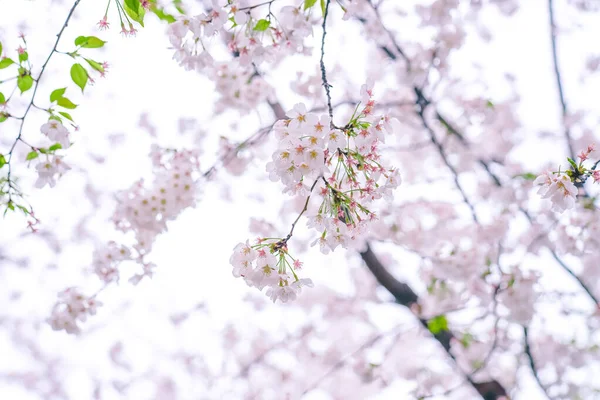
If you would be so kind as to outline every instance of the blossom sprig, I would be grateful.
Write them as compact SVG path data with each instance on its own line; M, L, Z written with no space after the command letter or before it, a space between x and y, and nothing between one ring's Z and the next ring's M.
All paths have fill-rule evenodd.
M579 163L568 157L570 168L565 171L547 171L544 172L534 180L533 185L540 186L538 193L544 198L550 198L553 210L561 213L574 206L579 192L579 188L582 188L588 178L592 177L595 183L600 183L600 171L596 169L600 161L596 162L590 169L584 163L595 150L595 145L592 144L578 154Z
M303 104L297 104L288 114L289 119L277 121L273 129L278 142L278 148L272 156L273 161L266 165L272 181L281 181L285 187L285 191L294 194L304 194L308 191L307 183L319 176L321 183L319 190L322 200L317 212L308 215L308 225L320 231L320 238L312 244L319 243L322 252L327 253L337 247L362 246L361 240L368 232L368 223L378 218L370 204L381 198L390 198L393 191L401 182L397 169L385 165L379 152L379 145L385 142L385 134L393 131L389 117L372 115L375 103L371 86L363 85L361 101L347 124L342 127L334 126L329 115L319 115L308 112Z
M144 18L147 10L151 10L156 13L160 17L161 15L166 17L166 15L156 8L156 0L114 0L120 22L121 32L124 36L136 36L137 30L134 26L134 21L143 27L144 25ZM98 29L105 30L110 28L110 23L108 20L108 14L112 0L108 0L104 15L101 20L97 23Z
M233 267L233 276L242 277L249 287L256 287L260 292L266 287L266 294L274 303L278 300L284 303L295 300L303 287L313 287L312 280L298 277L296 271L302 267L302 262L289 254L287 243L288 238L258 238L255 245L250 245L249 241L237 244L230 259L230 263Z
M57 301L53 307L51 316L48 321L53 330L64 330L68 333L75 334L79 333L81 329L78 322L85 322L88 315L95 315L98 307L103 304L96 300L95 296L87 296L83 294L76 287L71 287L59 293Z

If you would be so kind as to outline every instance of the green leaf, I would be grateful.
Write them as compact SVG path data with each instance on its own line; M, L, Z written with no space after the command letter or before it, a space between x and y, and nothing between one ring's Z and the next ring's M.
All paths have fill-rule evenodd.
M125 0L123 5L125 11L130 18L139 23L142 27L144 26L143 21L145 13L145 10L141 4L139 0Z
M12 59L8 58L4 58L0 60L0 69L2 69L6 68L11 65L15 63L14 62Z
M0 54L2 54L2 51L3 47L1 41L0 43Z
M9 115L7 112L0 112L0 123L1 123L7 120Z
M22 211L23 211L25 215L29 215L30 213L30 211L25 207L21 205L18 205L17 203L17 208L18 208Z
M571 166L572 166L574 170L578 170L577 164L576 163L573 159L569 158L567 158L568 161Z
M54 115L51 115L49 118L49 120L55 120L61 123L62 125L62 119L58 116Z
M71 68L70 73L71 77L75 84L79 86L83 92L88 80L88 74L84 67L80 63L75 63Z
M187 14L186 13L182 6L182 0L173 0L173 4L179 13L183 14Z
M28 90L32 87L34 81L31 75L26 75L22 76L17 77L17 85L21 92L21 94Z
M439 315L429 320L427 324L428 328L432 334L436 335L443 331L447 331L448 329L448 323L447 319L445 315Z
M316 4L316 0L305 0L304 5L304 10L306 10L310 8Z
M28 153L26 157L26 160L32 160L38 157L39 155L37 151L32 151Z
M18 55L19 61L20 63L24 62L28 60L28 53L26 52L24 52Z
M103 65L95 61L85 58L83 59L94 69L99 72L104 73L105 71Z
M533 173L527 172L529 173L525 173L514 176L516 177L520 177L526 180L535 180L537 177L537 175Z
M54 90L50 95L50 101L53 102L54 102L61 98L64 94L66 90L66 88L61 88Z
M92 36L80 36L75 39L75 44L76 46L80 46L84 48L99 48L103 47L106 42L96 37Z
M62 149L62 145L59 143L55 143L55 144L49 147L48 150L51 151L55 151L59 149Z
M4 156L5 155L0 154L0 168L1 168L6 164L6 160Z
M473 341L474 339L473 335L468 332L464 334L460 340L461 345L462 344L464 348L468 348Z
M36 149L41 153L44 154L48 154L48 150L44 148L40 148Z
M76 104L72 103L69 99L65 97L58 98L57 105L68 109L74 109L78 106Z
M73 119L69 113L65 112L59 111L59 114L71 121L74 122Z
M270 21L269 21L265 19L260 19L256 24L253 30L258 31L264 31L268 29L270 25Z
M164 12L163 9L160 9L154 6L150 9L152 13L153 13L161 20L165 21L170 24L176 21L175 17L171 15Z
M4 104L6 101L4 94L0 92L0 104Z
M494 104L491 100L487 100L486 105L486 107L493 109L494 108Z
M325 16L326 8L326 4L325 0L320 0L320 4L323 16L324 14Z

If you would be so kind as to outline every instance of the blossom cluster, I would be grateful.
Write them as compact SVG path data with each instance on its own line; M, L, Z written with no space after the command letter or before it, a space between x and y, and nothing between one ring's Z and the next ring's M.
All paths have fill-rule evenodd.
M243 66L237 61L217 63L211 68L206 71L209 78L214 82L216 91L219 93L220 97L215 106L215 112L219 113L229 108L233 108L243 113L247 113L255 109L256 105L268 100L272 100L274 93L273 87L266 82L261 76L257 75L252 66Z
M250 245L248 241L237 244L229 261L233 267L233 276L242 277L250 287L255 287L261 291L267 286L266 295L274 302L278 300L282 302L294 301L304 286L313 287L311 279L299 279L295 271L301 268L302 264L299 260L295 259L287 252L287 239L259 238L256 245Z
M322 200L316 212L309 212L308 225L318 230L321 236L313 244L319 243L322 252L326 254L338 246L360 248L364 243L358 239L364 237L368 231L369 222L377 218L376 213L369 209L371 203L384 197L390 198L393 191L401 182L398 170L385 166L378 147L385 142L385 134L393 132L389 117L373 115L374 102L371 88L366 85L362 89L362 110L357 109L345 127L334 127L329 116L308 112L303 104L297 104L288 114L289 119L278 121L273 129L278 142L278 147L267 166L271 181L282 181L288 193L306 195L316 187Z
M270 60L303 50L304 39L312 33L312 23L310 17L310 9L305 11L302 7L286 6L281 8L279 15L271 20L272 13L269 9L268 13L265 7L258 9L257 6L248 7L245 0L231 1L223 1L213 0L211 10L193 17L183 16L169 25L167 33L171 44L176 50L174 57L182 66L189 70L201 70L205 67L212 65L214 61L208 50L206 40L220 33L226 34L230 39L227 44L230 51L239 56L240 65L248 66ZM265 9L266 19L255 18L253 14L257 14Z
M561 213L575 205L578 193L578 186L582 186L590 176L595 183L600 183L600 170L596 170L597 163L590 169L585 167L584 162L589 159L591 153L595 151L595 145L590 145L584 150L582 150L578 156L580 162L578 163L568 157L568 161L571 167L570 169L562 172L559 170L558 172L546 171L535 179L534 185L540 186L538 193L543 197L551 200L553 210Z
M151 155L154 164L155 176L153 184L149 187L145 186L142 178L128 190L121 192L117 199L119 203L114 215L113 220L117 228L125 232L131 231L135 233L137 242L135 249L141 254L148 253L157 235L165 231L167 221L175 219L185 208L195 206L199 184L199 155L197 150L186 150L182 151L170 150L154 146Z
M312 243L318 244L325 255L339 246L361 248L369 230L369 223L377 218L376 213L369 209L375 201L384 197L391 197L393 190L401 183L397 169L386 167L379 151L379 145L385 142L385 134L392 131L392 121L386 117L373 114L375 104L371 86L363 85L361 92L361 102L345 127L335 127L329 115L308 112L304 104L298 104L286 114L289 118L276 122L272 130L278 142L276 150L266 168L272 181L282 181L286 192L296 195L306 196L305 206L293 225L288 237L259 239L255 246L241 243L236 246L230 260L234 276L243 277L248 285L262 289L268 285L267 295L274 301L278 299L286 301L295 299L302 286L312 284L309 280L299 279L294 270L302 264L290 256L287 250L287 242L291 237L297 221L307 210L313 191L319 194L320 205L308 213L308 226L317 229L320 237Z
M226 2L213 0L211 10L194 17L183 16L168 26L169 41L175 49L173 58L187 70L193 70L207 74L216 85L216 90L222 97L216 105L217 113L230 106L247 113L254 108L256 104L269 99L273 94L273 88L256 72L256 67L264 61L273 64L290 54L307 51L303 40L312 33L311 11L302 7L285 6L280 9L277 17L270 11L260 5L248 6L244 0ZM220 35L226 38L227 49L236 59L232 62L229 58L225 61L217 61L212 57L207 39Z
M131 258L131 253L129 249L122 245L118 245L115 241L110 241L107 246L95 250L92 264L94 273L98 276L99 279L106 283L118 282L119 278L119 272L118 267L120 263Z
M71 287L59 293L57 302L52 309L52 313L48 321L53 330L64 330L68 333L80 333L80 328L77 322L84 322L88 315L95 315L98 306L102 304L95 300L94 296L88 297L80 293L78 289Z

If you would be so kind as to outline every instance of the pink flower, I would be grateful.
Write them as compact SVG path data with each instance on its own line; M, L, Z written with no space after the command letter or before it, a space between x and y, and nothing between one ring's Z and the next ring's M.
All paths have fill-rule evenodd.
M593 171L592 176L594 180L594 183L600 183L600 170L595 170L597 171Z
M105 15L102 20L100 20L97 24L99 29L101 30L105 30L109 28L109 24L107 21L107 16Z

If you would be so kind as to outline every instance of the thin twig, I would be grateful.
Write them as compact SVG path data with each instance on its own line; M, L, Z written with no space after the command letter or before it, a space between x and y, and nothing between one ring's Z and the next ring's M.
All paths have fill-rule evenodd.
M62 35L70 20L76 8L81 0L76 0L70 10L62 27L57 35L57 38L51 51L43 65L38 76L34 81L34 90L30 101L22 117L18 117L21 121L18 135L12 145L8 154L8 158L7 162L8 166L7 179L10 183L12 170L11 163L13 152L17 144L21 139L25 120L29 112L33 105L36 96L40 81L51 58L56 51L57 47Z
M323 19L322 28L323 32L322 36L321 47L320 68L321 68L322 83L325 89L326 93L328 110L331 121L331 127L334 128L333 117L333 108L331 102L330 86L327 80L325 64L324 62L325 50L326 25L330 2L330 0L326 0Z
M570 158L575 160L575 153L569 128L566 120L568 112L567 104L565 99L561 73L558 63L556 25L554 15L554 9L553 0L548 0L549 20L550 25L551 41L553 64L554 71L562 112L562 120L565 131L564 133L568 148Z
M528 328L524 326L523 328L524 338L524 351L528 359L530 368L531 368L534 377L539 386L545 394L548 399L553 399L547 392L546 388L540 380L534 358L532 354L530 345L529 341Z

